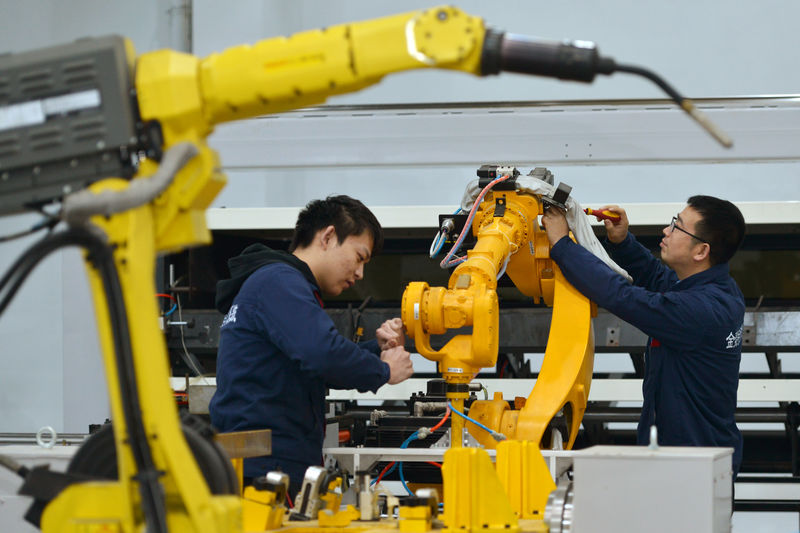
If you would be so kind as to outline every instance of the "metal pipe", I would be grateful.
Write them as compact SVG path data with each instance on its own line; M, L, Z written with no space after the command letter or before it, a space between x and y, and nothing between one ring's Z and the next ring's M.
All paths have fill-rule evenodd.
M426 412L430 412L443 411L447 409L447 402L416 402L414 405L414 416L423 416Z

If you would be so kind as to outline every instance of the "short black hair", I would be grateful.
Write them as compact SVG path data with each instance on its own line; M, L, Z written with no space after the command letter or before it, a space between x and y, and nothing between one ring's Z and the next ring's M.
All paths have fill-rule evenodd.
M383 230L374 214L361 202L346 195L327 196L324 200L315 200L308 203L298 216L292 241L289 248L289 252L293 252L298 248L305 248L312 243L315 235L321 230L332 225L335 229L339 245L349 236L354 235L359 236L366 230L371 234L373 242L371 256L377 255L381 251L383 244Z
M745 220L740 210L732 202L714 197L701 195L689 197L687 204L698 212L702 218L695 224L695 232L710 244L710 258L712 266L727 262L731 259L742 243L745 233Z

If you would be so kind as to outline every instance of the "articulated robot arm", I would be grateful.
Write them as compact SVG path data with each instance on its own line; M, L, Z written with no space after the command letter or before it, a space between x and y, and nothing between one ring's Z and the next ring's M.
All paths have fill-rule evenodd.
M557 413L563 412L567 422L565 448L572 448L585 410L591 381L594 355L594 337L591 321L594 311L591 302L570 285L550 258L550 243L537 222L548 202L555 203L554 199L518 191L514 183L518 172L512 166L489 170L496 179L483 181L487 194L477 199L473 210L477 210L471 228L463 227L462 232L471 231L478 240L452 274L447 287L431 287L425 282L411 282L403 293L402 317L410 337L415 339L417 351L427 358L436 361L446 382L446 396L459 413L468 394L467 385L481 368L495 366L498 350L499 312L496 292L497 280L503 269L522 293L554 308L544 362L536 384L522 410L511 410L499 391L492 400L473 402L469 415L494 432L490 434L470 422L466 423L471 434L486 448L498 448L498 473L517 515L532 518L543 511L547 496L555 487L539 450L551 444L542 442L546 430ZM473 333L456 335L439 350L432 350L429 336L441 333L471 325ZM451 447L461 448L464 420L454 416L451 428ZM500 433L516 442L498 445L495 439ZM520 443L530 444L520 449Z
M172 401L164 339L158 327L154 268L156 255L211 241L203 213L226 183L217 156L205 141L217 123L322 103L327 96L357 90L379 81L385 74L416 68L444 68L488 76L504 70L590 82L596 74L631 70L599 55L591 43L552 43L486 30L482 20L448 6L314 31L233 48L203 59L163 49L136 57L129 42L119 38L88 39L42 51L0 55L0 216L65 199L62 217L83 233L44 247L36 260L61 245L105 246L112 251L116 274L96 270L98 252L86 255L108 380L118 462L118 481L70 484L46 502L40 525L46 531L77 531L84 523L121 531L166 531L232 531L241 529L241 505L237 497L218 490L212 495L182 434ZM470 322L484 335L458 341L438 357L456 383L494 360L497 347L495 276L510 253L507 271L526 294L558 303L561 294L570 292L546 257L546 241L534 221L541 208L538 199L508 192L505 217L492 217L493 204L483 207L474 224L481 243L443 291L415 285L425 324L414 336L423 344L425 335ZM697 119L692 103L674 93L673 98ZM106 296L112 285L121 296L112 303ZM517 432L525 426L520 415Z

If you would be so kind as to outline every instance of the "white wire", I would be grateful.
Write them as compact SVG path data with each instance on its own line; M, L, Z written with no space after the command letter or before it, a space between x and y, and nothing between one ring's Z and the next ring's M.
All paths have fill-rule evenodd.
M440 230L434 238L432 242L429 251L429 255L431 259L437 256L440 251L445 241L444 232L443 230Z
M183 319L182 316L182 307L180 301L180 297L177 293L175 296L178 307L178 321L180 322L179 327L181 339L181 343L186 357L184 359L187 364L195 374L203 379L204 384L209 384L209 383L206 377L196 365L189 353L185 343Z
M472 221L478 210L478 206L482 202L483 198L493 186L511 177L507 174L496 178L488 184L480 191L471 208L463 229L458 238L445 257L440 263L440 268L445 269L456 265L467 259L465 255L456 262L450 260L458 252L467 232L471 230Z
M436 257L440 252L443 246L446 241L446 237L447 233L443 227L437 234L434 239L429 250L429 254L430 258ZM456 215L461 212L461 208L459 206L453 214Z
M498 274L496 279L498 280L504 275L507 266L510 261L510 259L512 254L510 251L506 258L500 271Z

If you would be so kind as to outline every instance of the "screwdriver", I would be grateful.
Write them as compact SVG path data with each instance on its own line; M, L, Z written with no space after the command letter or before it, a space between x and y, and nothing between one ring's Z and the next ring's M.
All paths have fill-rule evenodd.
M595 216L597 220L606 220L604 219L612 220L616 220L620 219L620 215L611 211L607 210L600 211L600 210L588 208L585 208L584 211L587 215Z

